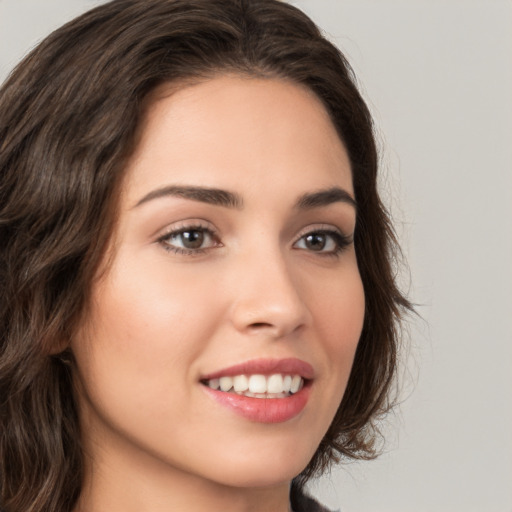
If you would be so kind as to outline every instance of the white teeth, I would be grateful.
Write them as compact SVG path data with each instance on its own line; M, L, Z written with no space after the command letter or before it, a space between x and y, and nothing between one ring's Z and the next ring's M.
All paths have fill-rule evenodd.
M289 375L275 374L268 376L259 374L251 375L225 376L220 378L207 380L206 385L215 390L220 390L224 392L234 392L246 396L260 398L283 398L299 391L304 385L304 379L299 375Z
M237 392L243 392L248 390L249 388L249 382L246 376L244 375L240 375L233 378L234 390Z
M292 381L292 376L288 375L286 375L283 380L283 391L287 393L290 392Z
M233 379L230 377L221 377L220 380L220 389L223 391L229 391L233 386Z
M268 378L267 387L267 392L270 393L282 393L283 391L283 379L282 375L278 374L274 374L276 375L273 375Z
M208 381L208 386L213 389L219 389L220 382L219 379L212 379Z
M251 375L249 378L249 391L252 393L263 393L267 392L267 379L262 375Z
M302 380L300 376L296 375L294 375L292 381L290 391L291 393L295 393L300 389Z

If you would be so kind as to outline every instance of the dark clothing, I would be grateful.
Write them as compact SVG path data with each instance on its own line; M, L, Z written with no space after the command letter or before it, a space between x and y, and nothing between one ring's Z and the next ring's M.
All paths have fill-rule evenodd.
M326 508L320 504L314 499L309 496L302 490L299 487L292 483L290 494L291 507L294 512L331 512Z

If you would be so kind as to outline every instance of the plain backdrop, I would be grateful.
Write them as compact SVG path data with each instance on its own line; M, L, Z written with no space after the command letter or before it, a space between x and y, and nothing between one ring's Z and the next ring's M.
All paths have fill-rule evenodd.
M384 455L376 461L343 465L310 489L328 505L349 512L512 512L512 85L512 1L506 0L297 0L292 2L310 15L350 59L375 117L382 145L383 195L392 211L409 266L402 280L423 319L410 321L407 366L403 383L405 401L386 427L388 441ZM45 35L72 17L101 2L94 0L0 0L0 78L2 82L16 62Z

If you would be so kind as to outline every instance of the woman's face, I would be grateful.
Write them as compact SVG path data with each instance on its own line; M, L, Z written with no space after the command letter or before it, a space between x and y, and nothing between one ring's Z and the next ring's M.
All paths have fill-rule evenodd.
M72 345L78 366L79 403L85 450L91 454L98 471L142 471L146 475L240 487L270 486L289 481L305 467L320 443L342 399L363 324L364 296L352 238L357 218L348 155L320 101L309 91L286 81L223 76L173 92L163 91L152 103L143 127L141 141L130 163L122 191L118 226L105 259L111 264L93 285L91 314Z

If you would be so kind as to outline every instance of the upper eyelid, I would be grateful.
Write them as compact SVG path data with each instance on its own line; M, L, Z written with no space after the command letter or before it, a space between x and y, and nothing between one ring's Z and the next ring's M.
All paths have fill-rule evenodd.
M330 224L315 224L304 228L299 231L298 235L296 235L296 241L308 234L318 232L332 233L336 233L343 237L351 237L344 230L334 225Z
M293 246L308 235L317 233L329 236L334 239L335 243L343 245L350 245L353 241L353 236L347 235L341 231L337 229L332 229L324 228L322 229L316 229L308 230L296 238L292 245Z
M160 230L155 235L157 239L160 239L170 235L182 232L189 230L201 229L217 236L218 231L212 224L204 220L198 219L196 220L191 220L179 221L167 226Z
M171 224L160 230L157 234L157 236L168 234L178 233L182 231L197 229L204 229L205 231L209 231L216 234L218 231L210 222L202 219L186 220ZM345 231L339 227L332 224L324 223L313 223L301 229L295 237L299 238L311 232L322 231L328 231L337 232L342 235L346 235Z
M192 219L177 222L167 226L154 235L159 240L168 236L189 230L201 229L219 238L220 238L219 232L210 222L203 219ZM328 223L313 223L299 230L293 239L296 241L310 233L322 231L323 232L334 232L339 234L344 237L352 237L346 231L338 226Z

